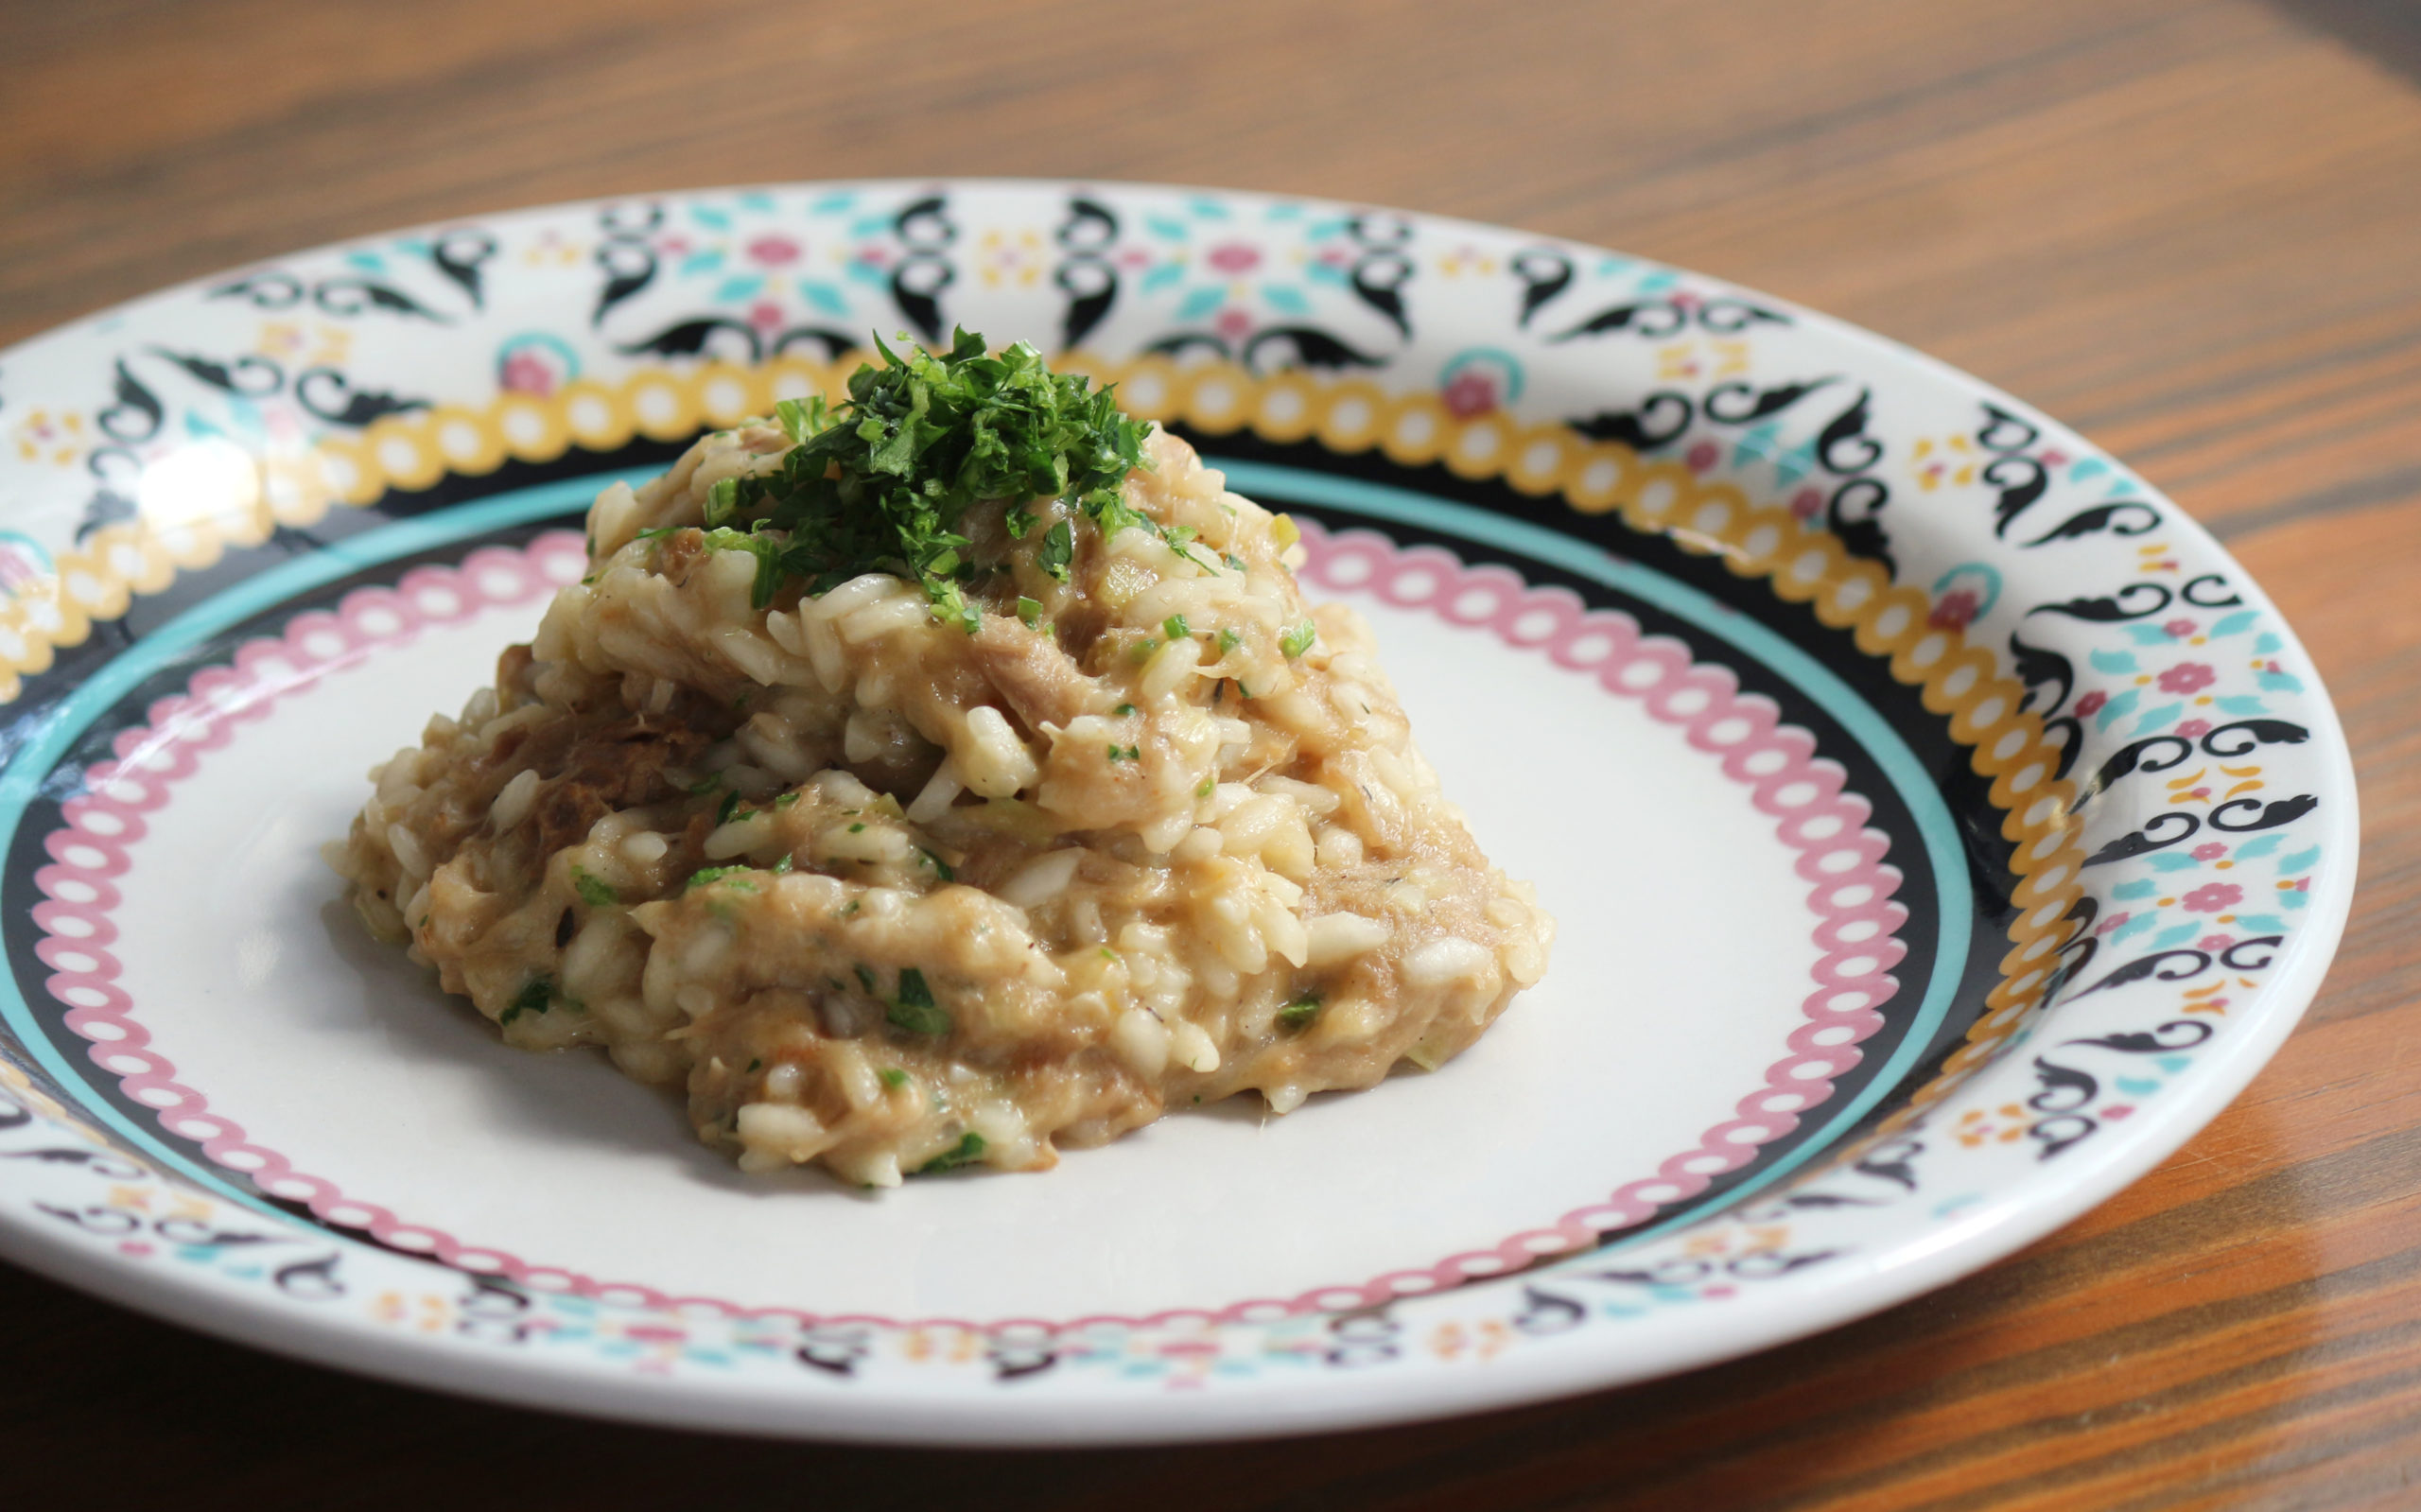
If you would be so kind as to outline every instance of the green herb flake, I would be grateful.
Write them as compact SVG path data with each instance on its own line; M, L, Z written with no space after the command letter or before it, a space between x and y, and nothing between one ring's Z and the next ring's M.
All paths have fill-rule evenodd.
M1208 798L1215 791L1216 782L1214 778L1207 777L1194 790L1196 798Z
M571 869L573 884L580 897L592 908L610 907L619 902L618 895L613 886L575 864Z
M987 1144L982 1136L970 1130L964 1133L957 1145L921 1165L914 1173L919 1175L943 1173L975 1163L982 1157Z
M1308 620L1289 631L1281 637L1280 646L1284 655L1290 659L1300 657L1311 648L1316 638L1317 632L1315 624Z
M704 506L704 518L709 530L726 527L737 514L739 479L735 477L720 479L709 487Z
M753 1058L746 1069L751 1074L761 1069L762 1063L761 1058Z
M751 869L743 864L731 864L705 868L693 873L684 884L684 893L713 884L747 872ZM755 891L754 884L743 878L724 884L745 891Z
M1168 639L1172 642L1187 638L1190 634L1188 622L1182 614L1169 616L1163 622L1162 628Z
M1217 644L1219 652L1223 656L1236 648L1244 640L1243 632L1233 627L1225 627L1219 633Z
M1133 761L1140 761L1140 745L1130 745L1123 748L1114 744L1107 746L1107 758L1112 764L1123 760Z
M531 980L499 1016L497 1021L500 1026L510 1024L524 1014L545 1014L549 1010L554 997L554 985L551 977L543 975Z
M1137 713L1137 706L1130 703L1122 703L1113 709L1114 716L1121 717L1132 716Z
M725 777L720 772L711 773L692 784L686 791L692 796L706 794L723 786Z
M801 793L794 790L783 793L774 800L772 807L776 809L785 809L800 801Z
M1315 994L1298 999L1280 1009L1276 1016L1279 1023L1289 1031L1300 1031L1312 1023L1321 1010L1322 1002Z
M854 834L860 833L865 830L866 825L862 821L850 825L847 828L847 833Z
M1123 959L1115 949L1107 946L1100 947L1100 953L1102 958L1113 964L1123 964Z
M910 1078L906 1071L897 1068L882 1068L878 1070L879 1079L886 1088L897 1089L906 1086Z
M952 1026L949 1015L938 1006L921 972L910 966L899 971L898 990L886 1014L886 1021L913 1034L937 1035L949 1033Z
M955 881L955 874L953 868L945 860L930 849L918 846L918 853L929 865L932 867L940 880L946 883Z
M786 852L771 869L774 875L787 875L794 869L794 856Z
M1019 596L1016 603L1016 612L1021 622L1030 630L1036 629L1039 625L1042 607L1039 601L1031 598Z
M871 970L863 965L859 965L854 968L854 972L863 990L871 994L877 992L877 982Z
M1068 580L1073 554L1073 539L1070 522L1064 519L1054 524L1047 532L1036 554L1036 564L1053 578L1063 582Z
M742 799L737 790L726 793L718 808L715 818L717 826L729 823L738 813Z
M1247 566L1244 560L1234 554L1230 553L1223 555L1222 560L1225 565L1232 570L1240 574L1247 573Z
M820 393L805 400L786 399L775 402L775 418L793 445L802 444L830 426L832 417L827 403Z

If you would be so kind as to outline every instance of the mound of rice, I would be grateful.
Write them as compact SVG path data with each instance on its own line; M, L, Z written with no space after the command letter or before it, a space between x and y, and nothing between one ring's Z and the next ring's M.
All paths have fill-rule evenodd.
M1364 621L1347 607L1305 608L1288 566L1293 524L1229 492L1181 440L1156 432L1124 500L1155 525L1105 534L1067 503L1029 503L1041 526L1070 519L1075 550L1062 580L1035 560L1043 530L1012 539L998 507L969 513L973 634L903 578L869 572L813 595L790 582L764 602L748 550L712 549L704 526L717 481L770 473L794 440L774 424L710 434L645 488L609 487L589 512L590 577L555 598L533 642L503 652L495 683L372 773L376 790L332 857L362 917L531 1051L599 1043L634 1078L684 1085L698 1135L758 1172L814 1161L866 1186L962 1164L1047 1169L1058 1144L1094 1145L1178 1109L1254 1089L1281 1114L1320 1089L1369 1087L1401 1060L1434 1069L1468 1046L1545 966L1554 925L1528 889L1489 865L1417 749Z

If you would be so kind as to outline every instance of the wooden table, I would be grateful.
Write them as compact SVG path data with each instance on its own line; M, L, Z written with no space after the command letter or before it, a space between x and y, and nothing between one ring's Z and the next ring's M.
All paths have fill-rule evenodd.
M0 8L0 344L158 285L308 243L547 200L723 182L841 175L991 173L1203 182L1402 204L1608 243L1770 289L1903 339L2039 403L2133 462L2224 537L2304 633L2352 731L2366 808L2366 877L2342 956L2305 1025L2241 1101L2153 1176L2066 1230L1962 1284L1822 1337L1676 1380L1467 1421L1299 1442L1040 1455L867 1451L654 1433L442 1399L276 1361L115 1311L11 1270L0 1273L0 1450L14 1504L139 1504L151 1492L190 1506L699 1506L1155 1508L1896 1508L2421 1505L2421 1053L2414 910L2421 862L2421 12L2400 0L1651 0L1540 4L875 5L279 1L22 0Z

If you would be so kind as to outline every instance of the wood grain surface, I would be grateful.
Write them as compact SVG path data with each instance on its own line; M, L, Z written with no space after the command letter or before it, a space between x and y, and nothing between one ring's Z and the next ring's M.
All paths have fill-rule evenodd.
M2421 1506L2421 9L2399 0L1645 0L1629 3L807 5L478 0L0 0L0 344L161 284L323 240L551 200L750 180L985 173L1195 182L1401 204L1610 244L1776 291L1910 342L2036 402L2128 460L2225 538L2308 639L2352 733L2365 809L2364 878L2343 950L2308 1021L2240 1102L2155 1174L2070 1228L1959 1285L1820 1337L1678 1379L1510 1413L1367 1434L1168 1451L1033 1454L868 1451L646 1431L452 1400L288 1364L142 1319L0 1267L0 1478L14 1506L355 1507L1339 1508L1875 1509Z

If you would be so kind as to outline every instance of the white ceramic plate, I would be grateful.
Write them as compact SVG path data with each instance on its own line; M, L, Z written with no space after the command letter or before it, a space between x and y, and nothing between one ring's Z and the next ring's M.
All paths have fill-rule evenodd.
M7 668L0 868L0 1246L24 1264L157 1313L310 1359L463 1392L650 1420L806 1435L961 1443L1106 1442L1293 1432L1452 1413L1643 1378L1747 1351L1890 1304L2011 1252L2140 1175L2233 1098L2296 1021L2338 939L2355 870L2354 785L2338 724L2294 637L2238 566L2167 500L2068 431L1965 376L1780 302L1595 249L1394 212L1170 188L964 182L774 186L538 210L300 254L140 300L0 356L0 668ZM1307 526L1309 584L1370 615L1426 749L1489 850L1562 919L1553 972L1463 1059L1274 1120L1239 1103L1169 1120L1043 1175L956 1174L874 1198L811 1175L749 1179L690 1141L676 1105L587 1056L525 1056L357 927L315 854L360 803L364 771L462 698L582 561L576 516L602 482L655 470L699 430L841 379L870 330L938 340L953 323L1067 354Z

